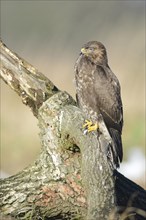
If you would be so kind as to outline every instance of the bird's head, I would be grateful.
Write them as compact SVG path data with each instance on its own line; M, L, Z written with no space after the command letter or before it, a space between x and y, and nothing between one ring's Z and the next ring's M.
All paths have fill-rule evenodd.
M106 50L103 44L99 42L95 41L91 41L87 43L81 48L81 54L82 54L87 57L88 57L88 59L92 62L96 64L102 65L103 64L107 64L108 60L107 59L107 55Z

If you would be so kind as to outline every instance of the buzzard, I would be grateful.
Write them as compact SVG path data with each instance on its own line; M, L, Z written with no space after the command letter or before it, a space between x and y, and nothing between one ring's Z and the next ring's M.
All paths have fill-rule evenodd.
M121 135L122 135L123 117L123 112L121 96L120 87L119 81L108 65L108 62L106 50L103 44L99 42L95 41L90 41L83 46L80 54L76 62L75 67L76 94L78 106L82 109L86 116L90 121L86 121L85 127L86 125L89 131L96 130L98 122L98 116L101 115L103 119L111 137L114 143L110 147L108 151L107 156L112 160L114 167L118 168L121 161L122 161L123 155Z

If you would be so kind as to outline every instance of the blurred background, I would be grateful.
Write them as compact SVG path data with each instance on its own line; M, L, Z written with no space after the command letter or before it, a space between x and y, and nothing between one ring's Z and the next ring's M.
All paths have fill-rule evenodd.
M80 51L81 46L88 41L93 40L101 41L107 48L109 64L114 73L116 74L121 84L124 113L123 145L124 149L124 162L121 167L121 172L144 187L145 181L145 103L145 6L145 1L24 1L10 1L1 1L1 37L5 44L11 49L32 64L47 76L59 89L68 91L75 98L74 71L74 65ZM22 104L20 99L1 79L1 167L3 176L14 174L21 170L36 159L40 151L39 132L37 125L37 121L33 116L30 110Z

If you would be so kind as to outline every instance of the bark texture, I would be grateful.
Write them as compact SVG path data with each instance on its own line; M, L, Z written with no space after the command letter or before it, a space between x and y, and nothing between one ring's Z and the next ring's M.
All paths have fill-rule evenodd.
M15 175L0 181L1 190L0 193L0 210L3 216L9 216L21 219L69 219L73 220L78 219L96 220L101 219L146 219L146 191L113 169L104 152L106 144L110 141L110 137L103 121L99 121L100 129L100 134L93 133L85 135L82 128L84 121L84 116L80 109L76 107L76 103L68 93L60 91L49 79L28 63L10 50L1 42L1 77L21 98L22 102L30 107L35 117L37 117L40 130L41 149L40 154L35 162L21 172Z

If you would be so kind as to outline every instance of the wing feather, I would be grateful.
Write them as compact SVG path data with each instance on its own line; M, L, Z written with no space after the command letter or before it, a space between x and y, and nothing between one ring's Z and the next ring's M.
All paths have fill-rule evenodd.
M118 80L112 71L107 67L97 66L97 67L94 74L95 79L94 80L94 91L95 89L96 103L98 109L99 107L101 114L102 114L105 121L105 123L109 124L114 128L115 128L121 132L123 123L123 111L121 98L119 81Z
M95 81L94 86L96 99L96 103L97 107L102 115L105 123L114 142L114 143L111 149L113 153L113 157L114 163L118 168L119 166L119 160L122 161L123 155L122 142L121 137L123 122L123 111L121 97L120 90L120 86L118 80L114 74L110 69L111 68L105 67L97 66L94 76L95 76L94 83Z

